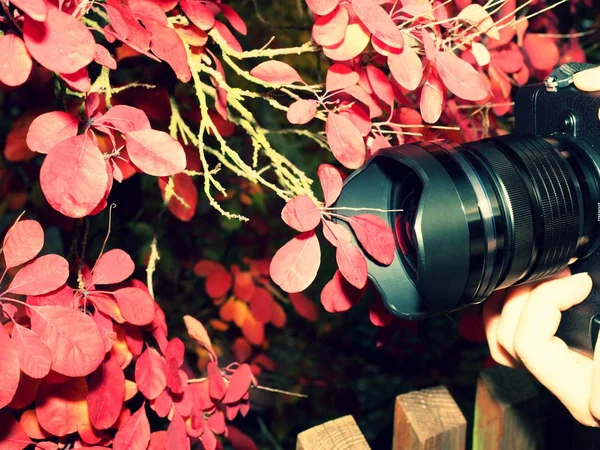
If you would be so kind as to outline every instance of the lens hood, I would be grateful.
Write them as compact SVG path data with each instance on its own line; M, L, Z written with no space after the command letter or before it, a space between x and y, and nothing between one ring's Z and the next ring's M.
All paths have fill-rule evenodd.
M467 212L453 180L441 163L427 150L417 145L408 144L381 150L362 167L347 178L339 198L334 205L338 213L349 217L365 213L377 215L386 221L393 230L401 203L398 193L407 182L414 183L418 179L422 186L414 223L416 254L416 269L413 274L397 242L394 261L388 266L381 265L366 254L369 277L379 291L387 308L397 316L410 319L421 318L451 310L460 303L468 280L470 264L470 236ZM347 226L344 221L338 218L337 222ZM371 207L374 211L363 211ZM354 240L355 245L361 244Z

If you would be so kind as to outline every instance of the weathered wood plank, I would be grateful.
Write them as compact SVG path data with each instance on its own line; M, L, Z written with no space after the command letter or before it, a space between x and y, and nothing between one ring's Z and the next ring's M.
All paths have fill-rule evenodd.
M369 446L353 417L349 415L325 423L314 427L299 434L298 433L296 450L370 450Z
M445 387L441 386L412 392L398 396L396 400L393 446L393 450L464 450L466 443L466 420L451 395Z
M542 448L542 427L543 420L539 413L539 399L540 389L532 376L527 372L520 369L513 369L502 366L494 366L481 373L477 385L473 438L473 450L530 450Z

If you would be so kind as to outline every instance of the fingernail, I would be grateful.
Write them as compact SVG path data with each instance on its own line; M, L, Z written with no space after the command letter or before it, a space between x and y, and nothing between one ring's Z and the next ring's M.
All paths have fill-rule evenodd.
M581 281L582 281L587 278L591 280L591 277L588 272L579 272L581 273L577 273L566 279L570 280Z
M593 91L600 90L600 67L590 69L576 74L573 76L573 80L576 87L584 91Z

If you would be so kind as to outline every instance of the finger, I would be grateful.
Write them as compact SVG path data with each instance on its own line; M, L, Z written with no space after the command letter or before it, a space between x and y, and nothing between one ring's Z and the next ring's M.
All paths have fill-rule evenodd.
M597 426L598 423L590 413L590 402L592 379L592 361L573 358L573 353L562 340L554 336L558 328L563 311L583 301L592 289L592 281L588 274L581 273L572 276L543 283L536 287L525 304L515 334L515 350L525 367L564 404L578 421L589 426Z
M482 314L484 327L491 356L499 364L513 368L518 367L518 363L499 343L497 339L497 330L507 290L496 291L485 301Z
M573 80L576 87L581 90L589 92L592 91L600 90L600 66L595 68L584 71L578 73L573 76Z
M539 282L518 286L510 290L505 300L497 330L497 339L499 343L512 357L515 361L520 362L517 354L514 348L515 335L522 311L526 301L529 299L531 292L541 284L556 279L564 278L570 276L570 269L567 267L557 274L550 278Z
M592 415L596 420L600 420L600 333L596 343L593 362L592 365L592 377L590 399L590 403L589 408Z

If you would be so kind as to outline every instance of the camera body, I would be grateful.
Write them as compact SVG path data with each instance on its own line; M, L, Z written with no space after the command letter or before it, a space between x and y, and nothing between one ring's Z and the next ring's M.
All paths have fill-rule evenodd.
M422 142L383 149L347 178L335 207L345 207L344 214L351 208L370 208L394 230L397 242L396 258L389 266L383 266L366 254L369 276L390 312L404 319L419 319L456 310L484 301L494 290L548 278L564 268L575 257L572 272L588 271L594 280L594 290L587 300L564 314L559 333L569 346L587 355L592 352L600 325L600 93L584 93L571 86L572 74L591 66L582 64L567 64L557 69L545 83L525 86L516 93L515 114L516 124L514 134L461 145L443 141Z

